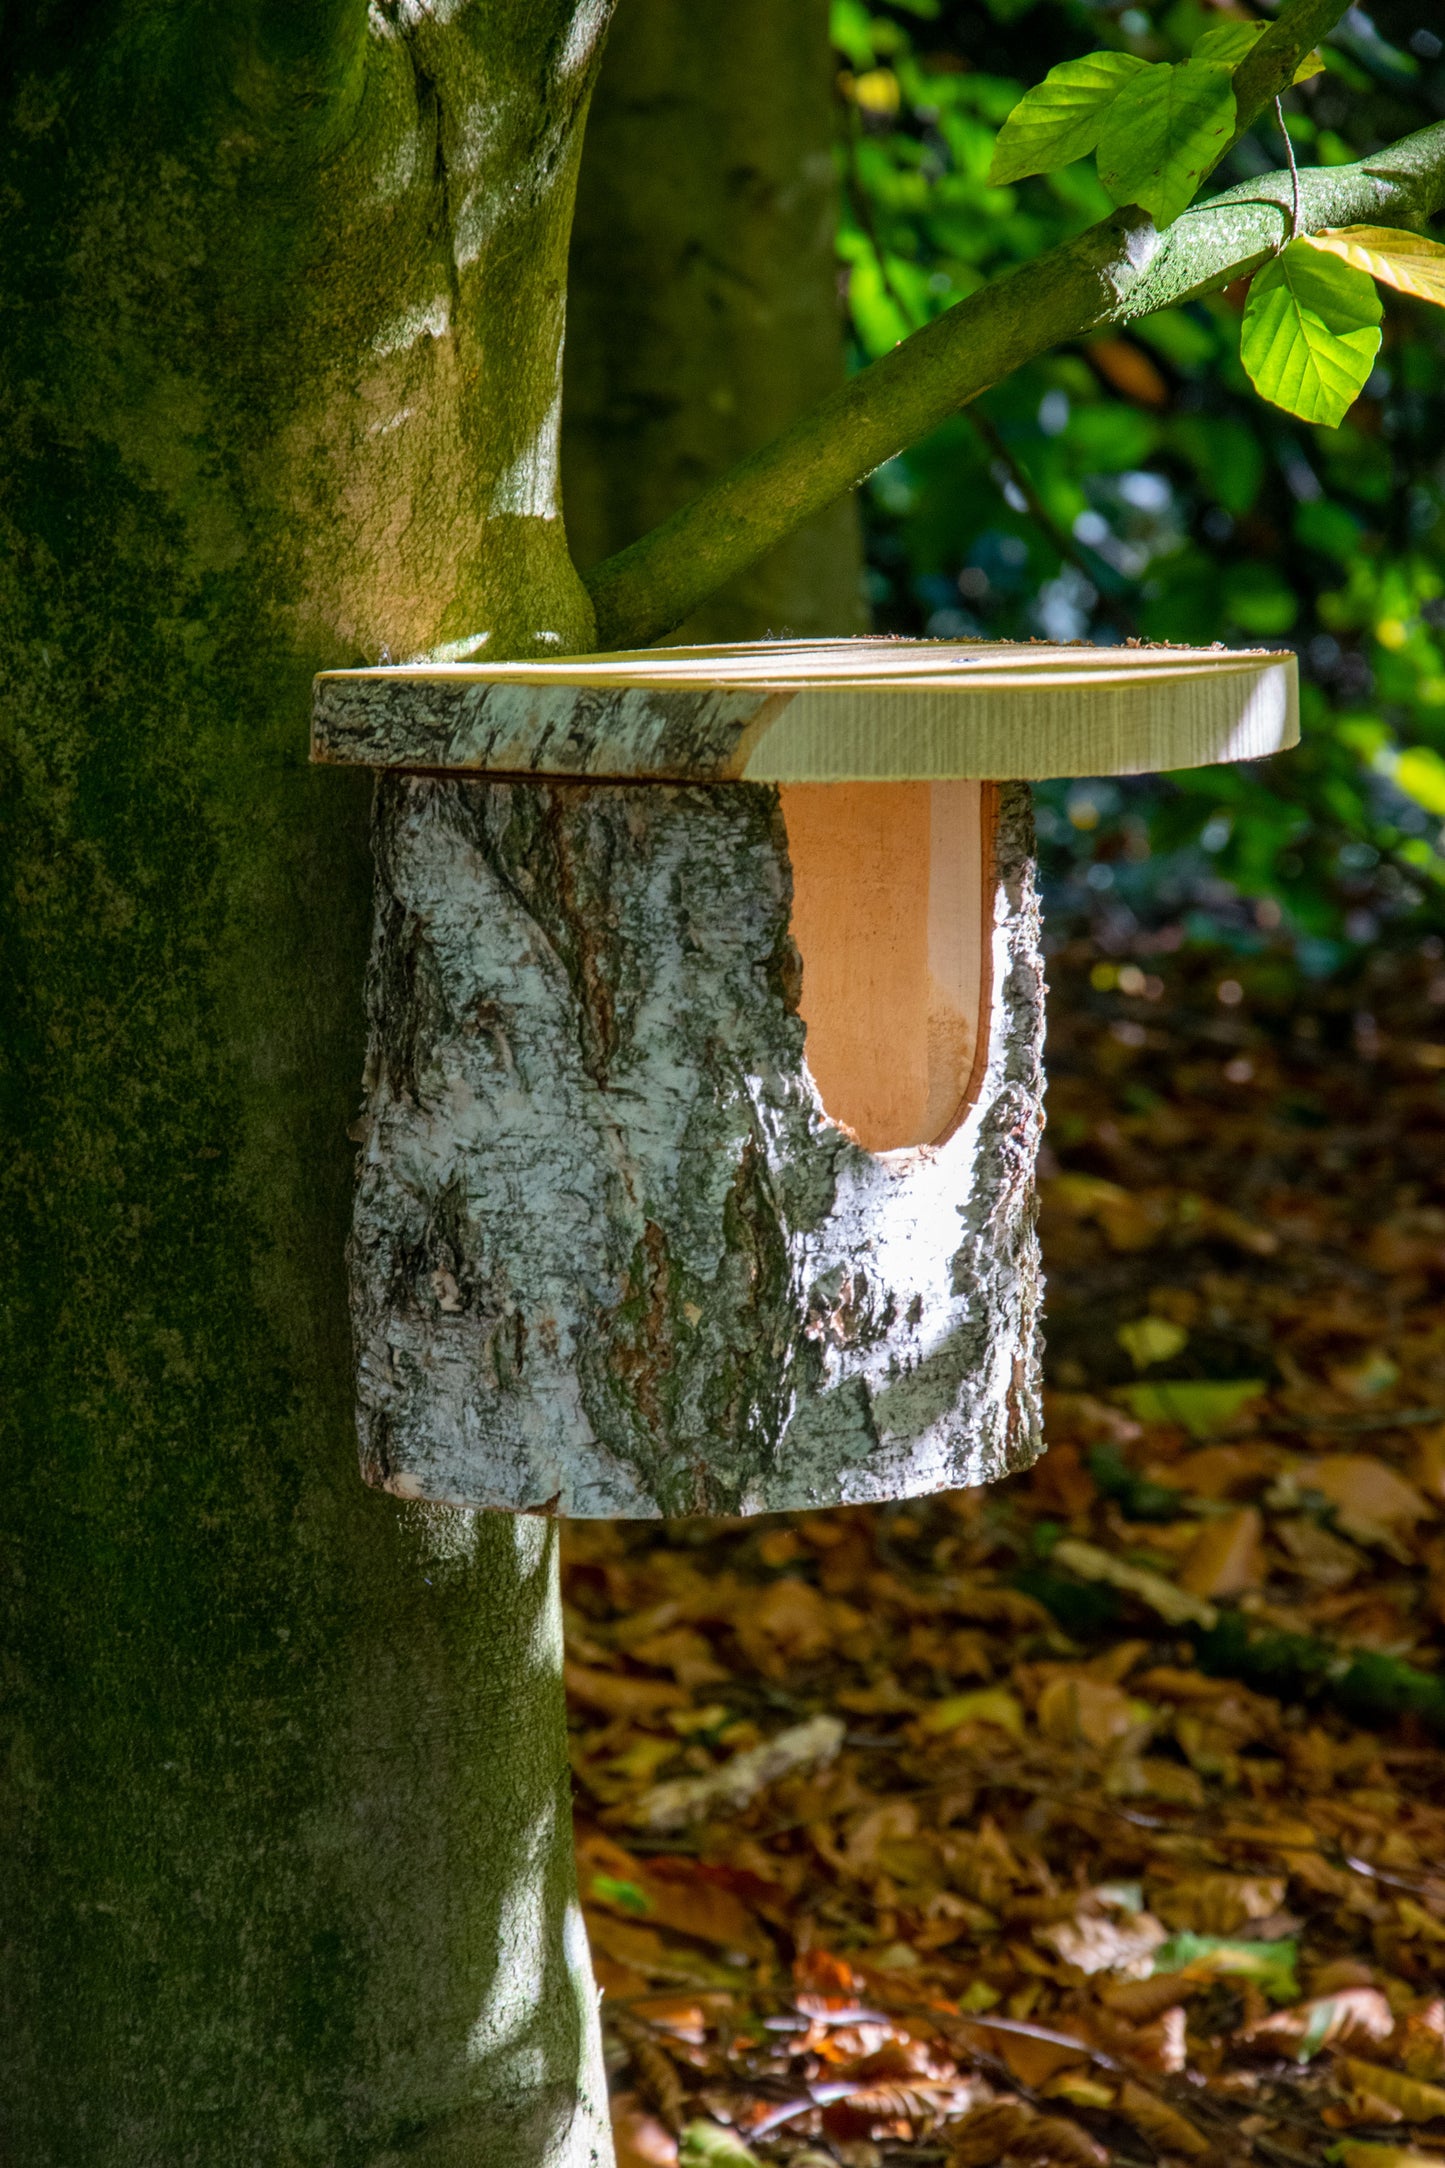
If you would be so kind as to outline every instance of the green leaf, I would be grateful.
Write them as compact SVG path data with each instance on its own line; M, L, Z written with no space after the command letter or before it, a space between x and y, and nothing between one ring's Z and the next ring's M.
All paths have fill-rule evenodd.
M1293 528L1296 538L1306 546L1333 558L1347 571L1359 553L1363 531L1362 522L1344 506L1326 496L1300 504L1294 516Z
M1303 420L1338 427L1370 375L1380 343L1381 304L1373 281L1364 271L1301 242L1293 242L1254 277L1244 315L1240 350L1243 365L1261 396Z
M1256 1982L1275 2002L1294 2002L1300 1993L1295 1971L1298 1944L1290 1938L1271 1942L1246 1941L1202 1935L1186 1931L1177 1934L1153 1952L1152 1969L1157 1974L1184 1972L1200 1979L1243 1978Z
M711 2122L696 2121L689 2124L684 2132L679 2158L680 2168L748 2168L748 2164L761 2168L759 2157L736 2133Z
M1095 148L1107 113L1123 87L1150 65L1127 52L1100 52L1058 65L1014 107L999 134L988 176L990 183L1001 184L1070 164Z
M1267 24L1230 21L1207 31L1194 44L1191 54L1192 60L1204 60L1233 67L1238 65L1264 33Z
M1123 1387L1118 1396L1138 1421L1177 1424L1198 1439L1219 1434L1250 1401L1268 1390L1264 1380L1251 1379L1235 1381L1169 1381Z
M1392 779L1400 789L1427 811L1438 816L1445 815L1445 762L1432 748L1417 744L1401 752L1391 765Z
M1160 62L1131 78L1109 108L1099 140L1098 167L1100 181L1117 204L1134 202L1150 212L1160 227L1167 226L1188 205L1201 180L1230 140L1236 115L1231 66L1193 59L1171 66Z
M591 1893L600 1901L616 1905L621 1909L643 1915L649 1914L653 1909L651 1901L638 1885L597 1872L592 1878Z
M1288 632L1298 620L1299 602L1296 593L1279 568L1256 559L1244 559L1230 568L1223 581L1223 598L1230 620L1244 632L1263 638L1276 638Z
M1168 438L1172 446L1192 463L1204 488L1232 515L1240 518L1254 506L1264 479L1266 457L1256 432L1242 421L1225 416L1185 415L1171 425Z

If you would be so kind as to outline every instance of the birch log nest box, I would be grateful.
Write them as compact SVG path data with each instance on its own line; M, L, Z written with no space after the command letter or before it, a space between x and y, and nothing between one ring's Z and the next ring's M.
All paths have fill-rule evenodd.
M1039 1271L1032 1178L1042 1116L1043 985L1027 778L1171 769L1263 756L1297 739L1294 657L1266 652L852 640L668 649L536 662L392 667L328 673L316 681L313 758L382 769L375 824L378 881L361 1162L350 1257L363 1471L403 1498L584 1516L759 1512L906 1496L1001 1476L1038 1452Z

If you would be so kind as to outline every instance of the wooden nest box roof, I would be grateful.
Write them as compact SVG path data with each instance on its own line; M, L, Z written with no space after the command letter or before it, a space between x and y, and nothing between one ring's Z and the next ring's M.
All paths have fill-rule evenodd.
M1261 757L1298 742L1297 662L1290 651L859 638L641 650L535 661L410 664L324 673L316 679L311 757L325 763L500 775L707 783L986 780L1140 773Z

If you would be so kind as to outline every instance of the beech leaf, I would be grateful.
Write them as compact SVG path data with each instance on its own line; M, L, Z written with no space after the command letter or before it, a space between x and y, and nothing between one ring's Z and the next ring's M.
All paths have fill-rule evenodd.
M1445 2089L1358 2058L1341 2057L1337 2066L1348 2083L1357 2090L1396 2109L1405 2121L1426 2122L1445 2116Z
M1306 245L1316 251L1333 255L1350 266L1412 297L1445 307L1445 244L1419 233L1362 225L1329 230L1307 237Z
M998 185L1065 166L1095 149L1107 111L1123 87L1150 64L1125 52L1099 52L1060 64L1015 106L999 133L988 178Z
M1323 2049L1341 2043L1387 2042L1394 2030L1394 2015L1383 1992L1371 1986L1350 1986L1289 2009L1280 2010L1245 2028L1239 2037L1254 2042L1277 2043L1293 2047L1298 2062L1305 2063Z
M1380 345L1381 304L1372 279L1364 272L1303 242L1293 242L1254 277L1244 314L1240 357L1257 391L1267 400L1306 421L1337 428L1369 377Z
M1132 2080L1126 2080L1120 2091L1117 2104L1118 2112L1134 2125L1163 2154L1189 2158L1200 2157L1210 2152L1209 2142L1192 2122L1173 2107Z
M1099 140L1098 167L1100 181L1116 203L1136 203L1151 213L1159 227L1167 226L1189 203L1199 184L1229 140L1236 118L1231 65L1193 58L1177 65L1156 64L1131 78L1109 108Z
M1267 28L1264 22L1248 22L1236 20L1226 22L1204 33L1192 47L1191 58L1234 67L1247 55Z

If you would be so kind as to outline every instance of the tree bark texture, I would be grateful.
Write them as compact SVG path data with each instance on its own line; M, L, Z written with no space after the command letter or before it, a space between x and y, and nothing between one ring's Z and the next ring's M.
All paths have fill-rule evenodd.
M567 234L580 125L605 8L554 0L483 5L115 3L6 10L0 62L0 401L5 449L0 502L0 882L7 978L0 1165L5 1393L2 2152L32 2168L594 2168L610 2159L594 2002L573 1891L554 1541L544 1522L407 1506L358 1482L344 1273L369 904L366 781L306 767L308 688L316 668L480 639L501 654L587 647L591 620L562 536L553 475Z
M377 849L381 901L369 988L371 1034L364 1158L351 1249L364 1467L398 1495L589 1516L764 1512L904 1496L992 1479L1028 1462L1039 1448L1033 1165L1041 1125L1043 994L1027 787L1003 786L987 932L992 964L986 1064L972 1110L943 1145L871 1155L825 1118L805 1064L786 834L770 787L468 783L389 775L380 789Z
M837 191L828 0L736 0L728 8L689 0L623 0L611 31L590 118L571 247L563 438L564 494L573 553L584 568L624 548L843 382L844 339L835 250ZM669 639L730 640L780 635L849 634L867 629L856 499L846 494L701 605Z

